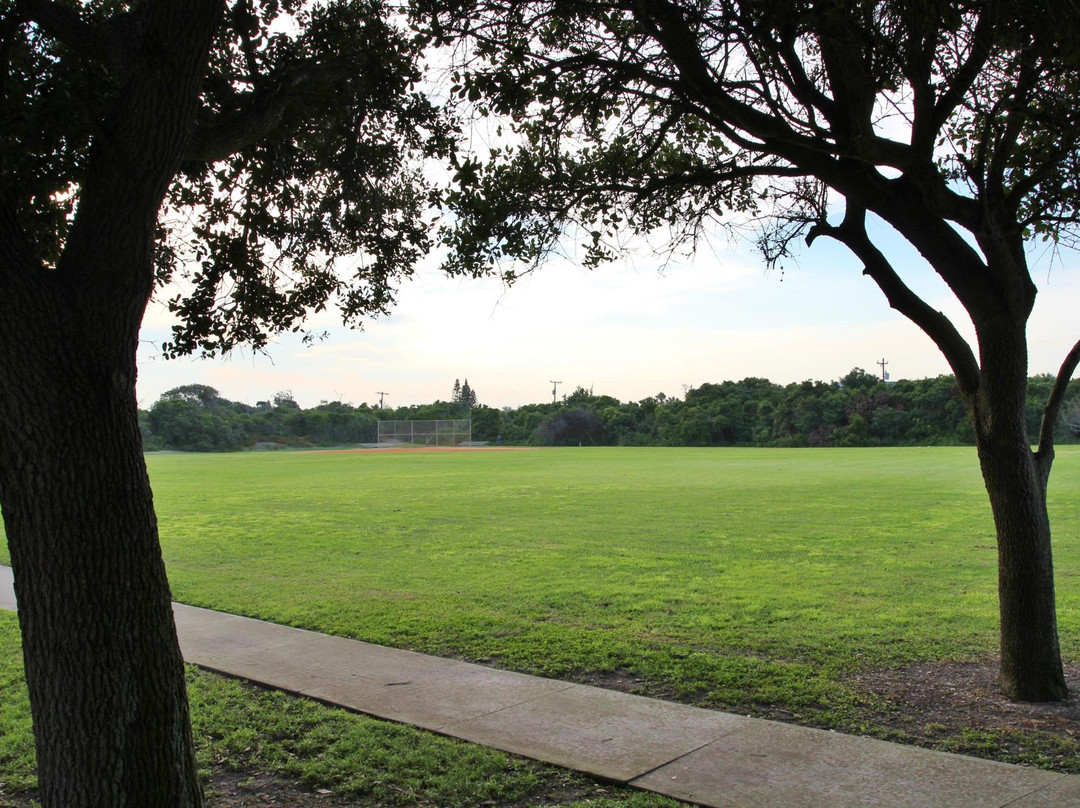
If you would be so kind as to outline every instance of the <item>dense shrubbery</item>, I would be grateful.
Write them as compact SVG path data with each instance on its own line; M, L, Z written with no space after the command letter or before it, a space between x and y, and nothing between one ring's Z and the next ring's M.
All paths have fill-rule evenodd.
M473 440L534 445L799 446L947 445L974 443L972 430L951 376L887 383L858 368L835 382L808 381L781 386L759 378L704 384L687 390L682 400L659 395L627 403L579 387L561 402L500 409L472 406ZM222 399L214 388L190 384L165 393L142 418L145 447L150 450L224 451L263 446L344 445L376 442L378 419L430 419L462 417L464 407L460 400L388 409L328 401L304 411L287 392L253 406ZM1072 382L1057 437L1060 442L1080 441L1080 381ZM1039 375L1029 381L1028 427L1037 435L1042 406L1054 379Z

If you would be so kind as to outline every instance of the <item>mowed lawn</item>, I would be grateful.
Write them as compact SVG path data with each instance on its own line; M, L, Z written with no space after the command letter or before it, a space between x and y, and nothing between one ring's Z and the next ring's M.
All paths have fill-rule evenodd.
M997 652L995 532L972 448L811 450L582 448L479 452L388 453L166 454L148 457L174 598L184 602L360 639L559 677L602 680L610 673L642 680L638 689L725 707L777 706L820 723L850 726L851 694L842 691L846 673L936 661L988 658ZM1050 483L1063 653L1075 662L1080 656L1080 450L1062 448Z
M727 709L1067 771L1080 772L1080 747L1069 723L995 721L988 727L963 712L901 715L904 708L859 684L869 672L949 661L989 661L997 651L995 536L973 449L964 448L799 450L581 448L480 452L390 453L160 454L147 457L173 593L180 601L352 637ZM603 808L657 808L669 801L595 784L581 777L192 670L188 671L200 765L212 795L235 790L236 772L330 791L339 798L390 805L554 804ZM1067 661L1080 663L1080 447L1061 448L1051 484L1061 640ZM14 614L0 614L0 805L34 786L33 746ZM923 668L901 676L921 682Z

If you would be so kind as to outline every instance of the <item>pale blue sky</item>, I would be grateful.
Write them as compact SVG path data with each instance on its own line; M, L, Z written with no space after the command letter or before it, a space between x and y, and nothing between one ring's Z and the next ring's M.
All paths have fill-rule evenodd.
M145 321L139 367L138 398L148 408L163 391L182 384L201 383L216 387L226 398L253 403L289 389L304 408L326 400L376 403L382 390L388 405L397 406L449 399L454 379L468 379L483 404L497 407L551 400L551 380L560 380L559 397L580 385L622 400L638 400L661 392L682 397L684 387L760 375L781 384L808 379L832 381L857 366L878 374L877 361L884 358L893 379L935 376L950 371L934 346L919 330L889 308L880 292L844 250L822 239L783 272L765 272L761 259L747 249L727 246L700 252L693 261L660 268L648 253L588 273L562 257L506 290L499 281L446 279L430 264L402 287L394 313L357 331L342 329L329 314L312 320L315 331L330 330L330 339L307 348L294 336L279 338L266 355L238 352L223 360L161 360L153 345L168 337L168 314L153 305ZM1041 294L1029 329L1032 372L1054 372L1080 333L1080 259L1073 253L1054 260L1036 250L1031 261ZM889 238L890 254L912 286L946 314L962 316L958 304L908 247Z

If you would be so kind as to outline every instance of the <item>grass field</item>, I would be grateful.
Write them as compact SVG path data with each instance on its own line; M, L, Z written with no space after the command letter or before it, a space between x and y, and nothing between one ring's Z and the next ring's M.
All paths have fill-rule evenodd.
M995 533L973 450L961 448L816 450L666 449L588 449L487 452L152 455L148 459L174 598L184 602L376 642L558 677L628 686L645 693L853 731L891 736L871 718L883 708L850 684L859 672L946 661L986 660L997 652ZM1063 447L1051 480L1060 630L1065 658L1080 662L1080 447ZM1059 760L1079 751L1066 737L1050 750ZM954 737L945 748L967 749Z
M935 448L874 450L576 449L478 453L157 455L149 458L173 594L180 601L397 646L463 656L552 675L625 668L713 699L771 698L759 689L792 666L808 666L793 677L803 682L855 669L949 659L968 659L995 653L997 632L996 553L989 509L972 450ZM1067 657L1080 659L1080 453L1069 447L1059 458L1051 489L1062 638Z

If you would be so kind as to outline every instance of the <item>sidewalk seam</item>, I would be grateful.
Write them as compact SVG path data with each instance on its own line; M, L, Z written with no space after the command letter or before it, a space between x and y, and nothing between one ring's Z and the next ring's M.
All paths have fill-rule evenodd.
M676 756L665 762L643 772L625 781L625 785L631 785L636 781L646 777L685 758L698 752L714 744L721 739L729 737L741 731L743 727L737 727L728 732L720 735L682 754Z
M562 693L575 688L579 688L584 686L571 682L564 682L565 687L555 688L547 692L541 693L521 701L506 705L464 720L443 725L436 731L444 732L454 727L462 726L488 717L547 697L555 693Z
M1054 786L1069 775L1058 773L1059 777L1043 786L1041 786L1015 799L1001 805L1000 808L1008 808L1011 806L1016 805L1026 800L1034 795L1044 791Z

